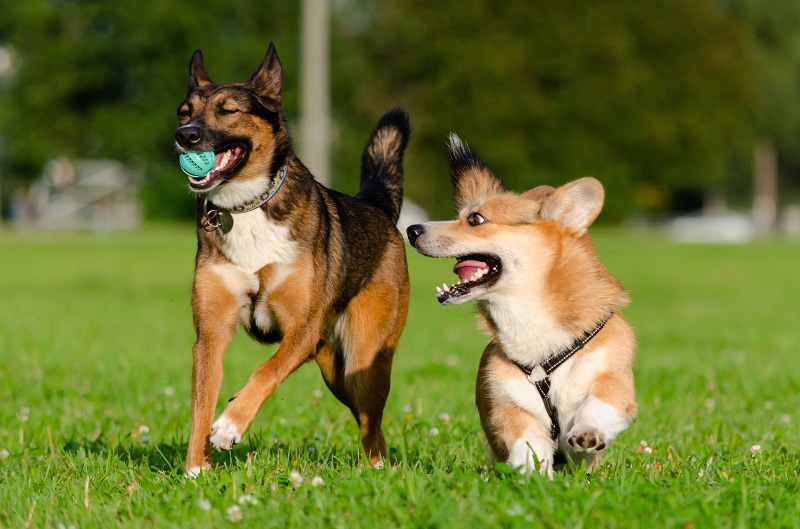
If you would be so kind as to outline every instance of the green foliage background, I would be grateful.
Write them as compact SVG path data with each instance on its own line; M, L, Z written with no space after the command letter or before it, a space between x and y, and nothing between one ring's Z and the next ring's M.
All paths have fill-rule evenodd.
M766 138L778 145L784 189L796 189L800 160L796 147L800 134L800 6L795 0L658 0L635 2L621 0L507 1L340 0L333 3L331 27L334 186L349 192L356 190L361 147L379 114L393 105L409 109L415 134L407 156L408 194L439 218L450 214L445 138L452 129L480 152L512 188L522 190L543 183L558 183L591 173L610 187L606 219L638 210L657 211L673 207L672 197L679 190L724 192L735 201L749 195L750 152L755 141ZM141 168L146 179L143 194L150 218L191 216L192 208L172 147L176 108L185 91L188 61L194 48L203 48L211 78L219 82L246 79L259 63L269 41L275 41L285 69L284 102L290 122L297 123L300 7L297 2L209 1L200 6L166 0L78 0L0 0L0 44L12 49L16 72L0 82L0 167L4 195L37 177L45 160L59 156L120 159Z

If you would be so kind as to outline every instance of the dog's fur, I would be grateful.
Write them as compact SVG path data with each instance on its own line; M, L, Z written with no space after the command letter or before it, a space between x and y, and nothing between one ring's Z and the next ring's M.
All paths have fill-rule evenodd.
M539 472L552 477L555 454L569 455L578 465L584 460L590 470L596 465L605 446L628 426L636 411L632 366L635 345L632 331L618 311L630 301L625 291L601 264L585 231L600 212L604 196L603 188L596 179L584 178L555 189L543 185L520 195L507 191L485 162L453 135L450 144L454 199L459 212L459 220L410 226L407 233L418 252L431 257L456 257L472 277L437 294L442 305L460 303L477 298L479 318L491 339L481 358L476 390L476 401L487 440L495 457L527 472L539 461ZM593 330L613 313L606 325L583 349L553 372L550 397L557 409L562 432L555 443L550 438L550 421L539 393L520 368L512 362L533 366L570 347L574 340ZM530 377L535 381L545 375L539 366Z
M406 113L397 109L382 117L364 149L360 192L355 198L321 186L296 157L281 107L282 66L272 44L262 64L247 83L213 84L205 70L200 49L192 56L188 94L178 109L180 125L175 135L179 151L230 152L228 165L198 182L190 180L190 188L197 193L197 230L198 246L192 296L193 319L197 337L193 350L192 393L192 425L186 462L187 475L194 476L211 465L210 446L227 451L248 431L260 407L287 376L305 362L316 360L327 386L352 412L360 428L361 440L370 465L381 466L387 451L380 423L390 386L391 360L406 320L409 290L404 241L395 226L402 201L402 157L410 132ZM281 342L273 356L259 367L212 425L222 378L224 353L239 323L256 339L265 343ZM289 171L277 194L261 208L235 215L233 229L228 233L203 229L204 201L227 210L248 202L267 190L286 163ZM217 154L216 167L223 167L222 155Z

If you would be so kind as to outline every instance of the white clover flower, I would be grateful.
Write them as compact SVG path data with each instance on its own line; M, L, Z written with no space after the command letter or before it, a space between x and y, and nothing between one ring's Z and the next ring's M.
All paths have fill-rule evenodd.
M789 414L785 414L781 416L781 422L787 424L791 422L791 417Z
M644 447L644 452L647 454L651 454L653 453L653 449L652 448L648 446L649 447Z
M7 449L4 449L0 450L0 460L4 460L8 458L10 454L8 450Z
M239 497L238 502L241 505L245 505L247 504L252 505L256 505L259 503L257 499L253 496L249 494L246 494Z
M165 386L163 389L163 393L167 396L173 396L175 395L175 391L174 387L170 386Z
M149 433L150 430L148 426L143 424L139 425L139 426L137 431L140 435Z
M237 522L241 520L243 516L241 509L238 505L232 505L226 509L226 513L229 520L233 522Z
M384 461L379 461L375 464L374 469L378 470L382 470L385 468L385 464Z
M515 517L523 515L525 512L520 504L512 504L507 510L507 514L510 516Z
M439 432L438 428L434 427L432 427L429 431L429 435L434 436L438 436L440 432Z
M22 422L27 422L29 421L29 417L30 411L28 407L23 407L21 408L20 409L20 418Z
M291 471L288 476L289 481L294 488L299 488L303 482L303 477L299 472L295 471Z
M311 483L312 486L315 487L323 486L325 482L324 481L320 476L316 476L312 478Z
M317 389L313 391L312 394L313 397L318 399L322 397L323 396L323 392L321 390Z
M716 404L714 400L709 398L705 400L705 407L706 407L708 411L713 411L715 407Z
M412 410L412 408L410 404L405 404L402 409L404 413L410 413Z
M210 511L212 507L210 501L205 498L199 498L197 501L197 505L200 510L205 511Z
M648 442L645 440L641 440L640 442L640 446L643 448L647 447L648 446Z
M761 452L762 448L761 445L757 444L752 446L751 446L750 450L753 455L755 455Z
M451 418L449 414L447 413L441 413L439 416L439 420L445 423L449 423Z
M772 401L766 401L764 404L764 408L768 410L772 409L774 405Z

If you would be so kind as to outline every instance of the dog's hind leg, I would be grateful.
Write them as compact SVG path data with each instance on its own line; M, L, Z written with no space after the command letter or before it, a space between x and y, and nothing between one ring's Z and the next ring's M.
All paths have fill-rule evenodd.
M328 388L340 402L349 408L355 415L354 406L354 400L345 383L344 362L344 354L339 346L338 348L325 340L319 344L315 358L323 378Z
M192 389L191 405L192 409L192 422L187 455L185 465L187 476L196 477L200 471L210 467L210 456L209 433L222 381L224 353L235 331L240 312L241 303L227 287L222 277L208 268L201 268L196 271L192 294L193 316L197 337L193 350Z
M351 409L359 426L362 444L368 461L375 468L382 467L387 456L386 445L381 426L383 412L390 389L392 358L406 320L408 301L408 284L402 282L399 289L396 282L374 281L352 299L342 318L342 340L344 347L344 387L348 398L352 403Z

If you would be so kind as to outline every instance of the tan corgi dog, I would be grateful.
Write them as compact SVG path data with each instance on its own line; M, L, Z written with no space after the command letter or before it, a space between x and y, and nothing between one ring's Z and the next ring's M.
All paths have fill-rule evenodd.
M566 455L579 465L585 461L589 471L595 468L604 450L629 424L636 411L632 367L635 345L633 332L618 311L630 301L624 289L601 265L586 231L600 212L604 198L603 186L594 178L583 178L555 189L544 185L521 194L508 192L486 163L452 134L450 148L454 200L459 212L458 220L414 225L407 229L411 244L425 256L457 259L454 270L460 281L452 286L437 287L437 300L445 306L478 299L478 317L491 340L481 359L476 388L476 401L484 431L495 458L527 473L536 470L552 478L555 456Z

